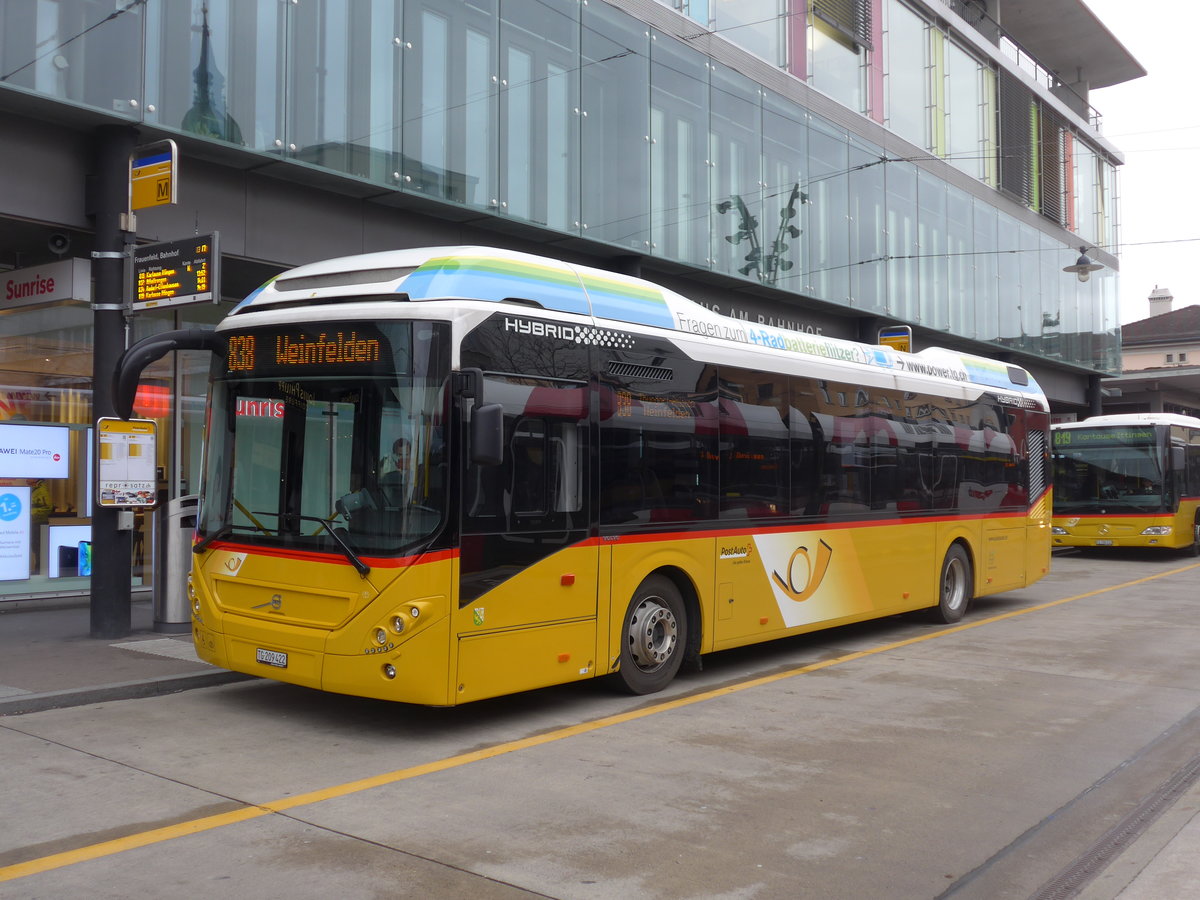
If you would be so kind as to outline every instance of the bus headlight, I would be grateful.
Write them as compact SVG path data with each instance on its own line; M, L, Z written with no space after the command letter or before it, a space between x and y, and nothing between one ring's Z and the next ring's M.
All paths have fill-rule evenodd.
M1051 535L1066 535L1068 534L1067 530L1061 527L1051 525Z
M1144 535L1167 535L1171 534L1173 530L1171 526L1152 526L1144 529L1141 533Z
M399 615L394 615L391 620L391 626L393 631L397 634L402 634L405 628L405 623L403 617Z
M382 646L386 644L388 640L388 636L386 630L381 627L375 630L374 637L376 643Z

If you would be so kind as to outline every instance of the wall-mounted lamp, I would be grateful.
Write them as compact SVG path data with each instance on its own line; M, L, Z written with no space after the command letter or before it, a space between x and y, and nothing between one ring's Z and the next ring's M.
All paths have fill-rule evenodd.
M1103 265L1092 261L1086 254L1086 247L1080 246L1080 256L1075 264L1064 267L1062 271L1075 274L1080 283L1086 283L1089 279L1092 272L1102 269Z

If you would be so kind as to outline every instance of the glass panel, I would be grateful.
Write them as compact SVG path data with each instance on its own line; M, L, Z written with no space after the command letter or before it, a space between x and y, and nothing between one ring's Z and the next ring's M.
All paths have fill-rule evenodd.
M886 253L885 172L884 154L881 149L851 136L849 147L850 302L853 306L880 312L886 309L886 290L884 257Z
M1049 235L1038 232L1039 250L1036 254L1038 262L1041 291L1041 300L1038 311L1038 330L1036 334L1035 352L1044 357L1060 357L1062 350L1060 340L1061 305L1062 299L1059 289L1062 283L1060 258L1070 252Z
M856 112L864 112L864 79L863 64L864 56L853 42L819 18L812 17L808 29L810 44L810 64L809 84Z
M885 166L885 178L887 201L887 243L888 313L904 321L914 321L918 311L918 291L917 258L918 250L917 169L910 163L894 159Z
M501 144L500 148L501 202L500 212L560 230L570 230L578 216L578 169L576 164L579 144L578 89L579 5L565 0L546 0L535 5L518 0L502 4L501 30L502 60L500 103Z
M82 303L51 308L13 311L4 317L2 349L0 353L0 423L7 432L2 439L7 448L24 445L60 452L60 465L32 465L28 458L12 454L0 458L0 498L0 504L16 514L15 524L28 514L28 544L23 544L21 530L8 530L0 572L0 596L50 590L87 590L87 573L80 568L80 544L89 544L92 489L89 475L91 426L93 422L91 380L92 355L92 312ZM143 571L140 563L150 559L148 546L141 555L135 546L135 585Z
M1075 197L1076 201L1075 220L1077 234L1087 242L1096 243L1098 206L1097 161L1095 153L1081 141L1075 141Z
M920 169L918 181L919 215L919 248L920 308L918 320L928 327L944 330L949 327L950 305L946 226L946 182Z
M1021 229L1018 222L1004 213L997 213L998 227L998 307L999 321L998 340L1006 346L1018 346L1020 342L1022 290L1021 279Z
M709 90L707 59L702 54L661 34L656 34L651 47L651 239L655 255L687 262L707 268L710 263L708 232L709 192L705 137L709 120L708 99Z
M726 39L777 66L784 64L782 32L785 19L781 18L784 11L784 0L740 0L736 3L720 2L711 5L713 20L712 29L719 32Z
M493 0L475 0L449 5L430 1L405 3L403 93L404 113L403 138L404 156L403 187L435 197L477 207L498 208L495 179L496 117L496 96L499 84L495 33L497 22Z
M147 102L155 111L146 113L146 122L258 150L280 150L284 147L282 71L285 58L285 16L293 7L263 0L251 4L228 0L193 0L189 3L152 4L147 7Z
M1022 224L1020 230L1020 251L1017 255L1020 262L1021 278L1019 307L1021 320L1021 336L1020 347L1037 353L1037 340L1041 333L1042 321L1042 289L1041 268L1042 270L1040 231L1028 225Z
M580 82L583 101L581 144L582 171L588 173L582 184L582 225L587 237L642 252L649 251L649 224L646 205L649 192L649 39L645 24L604 4L596 2L583 8L581 66L588 76Z
M780 204L786 199L774 195L764 206L761 172L761 90L757 84L730 69L713 64L710 95L711 111L709 149L713 198L717 202L712 232L712 254L716 268L773 284L777 278L779 259L776 244L780 220Z
M0 4L0 83L135 119L140 118L144 104L142 79L144 10L142 3L97 3L90 0L9 0Z
M979 179L984 178L981 105L982 93L980 65L974 57L950 42L945 43L947 73L946 94L948 127L947 148L949 161L961 170Z
M885 7L886 27L884 38L887 63L885 69L885 123L898 134L919 147L927 147L927 94L925 21L898 0L888 0Z
M289 25L288 150L299 160L381 182L394 182L398 169L394 143L400 57L404 51L393 40L400 32L395 0L328 0L320 4L294 5Z
M976 302L974 278L974 265L975 259L972 217L972 198L960 189L947 185L947 211L946 246L948 266L949 312L948 328L953 334L968 337L976 337Z
M808 196L800 190L806 183L804 168L808 161L808 116L805 108L765 89L763 99L763 179L766 185L765 192L768 198L779 198L780 220L777 275L777 285L798 292L803 290L805 274L804 254L805 244L802 228L804 206Z
M816 116L811 116L809 124L809 179L805 190L808 200L804 226L806 237L808 270L806 274L806 289L821 299L842 303L849 301L850 228L848 223L849 207L848 138L845 131Z
M973 202L973 216L974 254L971 258L974 269L974 294L975 336L982 341L995 342L999 336L999 271L997 209L985 201L976 198Z

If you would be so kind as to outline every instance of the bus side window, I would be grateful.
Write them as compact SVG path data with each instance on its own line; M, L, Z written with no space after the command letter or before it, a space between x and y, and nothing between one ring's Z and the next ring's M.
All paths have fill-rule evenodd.
M550 485L557 476L560 461L551 454L547 456L547 446L545 422L523 419L512 436L512 478L510 489L512 500L512 515L545 515L550 509Z

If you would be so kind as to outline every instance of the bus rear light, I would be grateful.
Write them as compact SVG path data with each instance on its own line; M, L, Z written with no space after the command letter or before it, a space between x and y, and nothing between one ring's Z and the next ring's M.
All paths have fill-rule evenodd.
M1143 535L1168 535L1172 533L1172 526L1152 526L1145 528L1142 532Z

